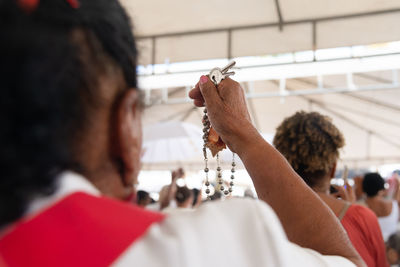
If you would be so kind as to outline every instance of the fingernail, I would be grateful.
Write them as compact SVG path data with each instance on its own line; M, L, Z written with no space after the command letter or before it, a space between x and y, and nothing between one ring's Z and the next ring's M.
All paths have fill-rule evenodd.
M208 77L204 75L202 76L201 76L200 80L200 84L204 84L208 82Z

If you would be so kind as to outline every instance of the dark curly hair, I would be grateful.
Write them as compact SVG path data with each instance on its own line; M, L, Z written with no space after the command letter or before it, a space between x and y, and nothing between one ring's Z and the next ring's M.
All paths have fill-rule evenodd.
M56 188L56 176L68 168L79 172L82 167L74 160L72 148L74 141L84 129L90 125L87 114L90 105L96 105L101 100L97 93L98 77L109 70L113 64L125 79L124 91L128 88L136 88L136 64L137 52L129 18L117 0L79 0L79 8L73 7L68 0L41 0L33 10L23 6L26 1L8 0L0 0L0 51L1 55L0 66L0 147L0 164L2 172L0 179L0 227L16 220L23 214L29 201L34 197L52 194Z
M367 194L368 197L373 197L377 195L379 191L384 190L385 188L385 182L384 180L379 173L368 173L364 175L364 178L362 182L363 191Z
M332 167L336 162L339 156L339 149L343 147L345 143L342 133L332 124L331 119L316 112L309 113L302 111L296 113L292 116L285 119L278 127L273 142L274 146L283 154L294 169L304 180L308 185L312 187L316 185L320 179L330 172Z
M175 196L175 198L178 203L181 204L188 200L189 198L193 197L193 191L188 188L185 186L181 187L178 187Z
M386 243L387 248L391 248L394 249L400 256L400 232L398 231L395 233L394 233L391 235L390 236Z

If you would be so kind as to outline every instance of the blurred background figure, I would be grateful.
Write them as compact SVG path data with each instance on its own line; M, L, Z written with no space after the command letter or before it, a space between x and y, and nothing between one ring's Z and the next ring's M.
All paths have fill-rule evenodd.
M400 232L396 232L389 237L386 243L387 255L388 260L390 265L393 266L400 266Z
M177 186L176 182L179 178L183 178L185 174L182 168L177 169L171 172L171 181L169 185L166 185L162 187L159 193L159 197L158 201L147 206L148 209L153 210L160 211L168 207L176 208L175 195L177 190Z
M354 188L347 182L342 186L335 185L331 185L330 188L330 195L338 199L344 200L345 201L349 201L347 202L352 203L356 202L356 196Z
M175 197L176 203L177 201L177 206L178 208L191 209L193 206L194 196L193 191L188 188L185 186L181 187L178 187Z
M183 187L177 187L176 193L174 199L176 204L175 205L171 205L163 209L162 211L166 213L169 213L177 211L188 211L193 210L193 207L194 195L192 190L185 186L181 186Z
M213 195L210 196L210 201L214 201L221 200L222 198L222 193L218 190L216 190Z
M380 225L384 240L388 240L390 235L396 232L399 219L399 214L397 196L392 196L392 198L386 198L385 182L379 173L368 173L364 175L363 184L363 190L366 194L367 197L365 201L366 205L375 213L378 218L379 224Z
M354 189L355 193L356 201L358 201L362 202L364 199L364 193L362 185L363 180L363 176L361 175L362 176L357 176L353 178L354 184Z
M398 170L394 170L392 174L387 180L388 187L387 192L387 194L386 194L389 199L397 199L399 202L399 193L398 195L399 189L399 172Z
M339 149L343 147L345 143L342 133L332 124L331 119L316 112L308 112L301 111L285 119L278 127L273 142L274 146L284 155L294 169L299 175L319 196L332 210L341 222L347 232L352 243L368 266L387 266L385 247L384 243L377 219L374 213L365 207L351 203L355 200L355 195L349 184L335 189L337 193L342 199L330 195L331 181L335 174L337 162L339 158Z
M249 188L247 188L244 193L244 197L249 198L255 199L256 197L253 191L254 190L252 190Z
M152 200L148 192L142 190L138 190L140 191L137 191L137 195L136 200L137 205L144 208L148 205L151 204Z
M193 190L192 188L193 196L193 200L192 207L195 208L199 207L201 205L202 201L202 192L201 188L200 190L196 188L194 188Z

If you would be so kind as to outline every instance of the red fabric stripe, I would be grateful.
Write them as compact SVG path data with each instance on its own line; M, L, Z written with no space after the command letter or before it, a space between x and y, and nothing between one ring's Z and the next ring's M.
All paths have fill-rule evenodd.
M17 0L19 5L24 11L29 13L34 11L37 7L39 4L39 0Z
M75 9L79 8L80 4L79 4L78 0L66 0L70 5L71 7Z
M133 205L102 197L97 197L82 193L74 193L28 221L18 223L14 229L0 240L0 250L1 256L8 266L56 266L60 267L83 266L87 267L94 266L108 266L130 245L137 239L142 236L151 224L161 221L164 216L158 213L150 212Z

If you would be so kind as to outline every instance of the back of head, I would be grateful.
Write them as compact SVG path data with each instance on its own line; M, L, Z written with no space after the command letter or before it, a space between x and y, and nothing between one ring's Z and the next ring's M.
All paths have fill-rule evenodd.
M199 194L201 194L201 191L199 189L195 188L193 190L192 188L193 197L193 201L192 206L196 206L197 202L198 202Z
M400 232L397 232L391 235L386 243L386 248L387 248L386 252L388 261L391 266L398 266L398 265L400 262Z
M151 201L150 196L148 192L142 190L138 190L137 193L137 204L140 205L145 205L150 204Z
M387 242L386 241L387 246L395 250L400 256L400 232L395 232L397 233L392 234L389 238Z
M215 190L214 194L212 196L211 194L210 200L213 201L217 201L221 199L222 198L222 194L220 190Z
M183 204L187 202L188 200L192 200L193 196L193 194L192 190L191 190L185 186L181 187L178 187L176 193L175 198L178 204ZM189 203L192 204L192 202Z
M22 215L29 201L38 196L51 194L55 189L55 177L65 170L82 171L82 167L75 159L73 149L80 135L90 124L88 113L102 103L102 96L98 90L99 76L122 73L122 81L121 88L136 88L136 50L129 19L117 0L48 0L34 1L0 0L0 84L1 88L0 107L0 147L0 161L2 172L0 180L0 226L13 221Z
M368 197L373 197L377 195L379 191L385 189L385 183L383 179L379 173L366 173L364 177L362 184L363 190L366 193Z
M311 187L316 185L320 179L327 175L335 164L339 156L339 149L344 146L344 139L342 133L332 124L331 119L316 112L307 113L302 111L296 113L292 116L287 118L278 126L273 142L274 146L283 154L294 169L305 181Z

